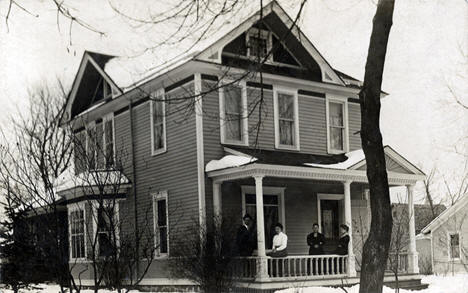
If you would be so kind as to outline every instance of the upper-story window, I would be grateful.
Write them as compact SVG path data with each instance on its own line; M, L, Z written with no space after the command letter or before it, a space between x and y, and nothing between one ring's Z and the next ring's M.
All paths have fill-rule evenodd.
M113 88L102 76L97 84L97 87L94 93L94 97L93 99L94 101L98 101L104 99L113 98L111 97L115 94L116 90L113 90Z
M450 260L455 260L460 259L460 234L458 233L449 233L449 256Z
M344 100L339 100L327 99L327 128L328 148L328 152L333 154L348 152L347 114L347 102Z
M95 122L91 122L86 128L86 145L85 160L87 164L87 169L90 170L95 170L97 167L97 161L98 143L98 139L96 130L96 126Z
M275 144L276 148L284 149L299 150L299 130L298 107L298 100L297 91L286 89L280 89L274 88L274 103L275 125Z
M112 167L114 164L115 157L114 130L114 118L112 113L111 115L104 117L103 122L103 151L105 164L106 168Z
M246 35L247 41L246 39L247 47L247 56L259 58L264 58L271 51L272 45L272 39L271 32L255 28L251 28ZM267 59L271 60L271 53Z
M156 95L150 104L151 110L151 125L152 155L160 154L166 151L166 128L165 105L165 99L164 90L163 89L156 91Z
M168 254L169 250L168 225L168 213L167 192L163 191L157 193L153 195L153 204L154 226L154 236L155 250L156 256L164 256Z
M244 81L238 84L228 84L220 88L220 109L221 139L222 143L233 144L248 145L248 129L247 106L247 102L246 85Z

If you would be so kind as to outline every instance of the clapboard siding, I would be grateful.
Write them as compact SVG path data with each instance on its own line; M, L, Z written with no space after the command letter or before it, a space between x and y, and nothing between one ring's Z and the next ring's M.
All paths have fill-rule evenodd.
M195 113L183 111L184 107L189 110L189 105L174 105L170 103L166 105L166 127L167 149L165 153L153 156L151 152L150 101L133 108L133 112L136 180L137 206L140 227L153 226L152 195L157 191L168 191L169 221L169 227L170 231L182 231L194 225L198 219L198 191L197 168ZM127 111L115 117L116 148L131 156L130 136L130 113ZM187 90L193 89L193 82L174 90L167 95L170 97L187 95ZM133 212L133 199L130 193L126 201L121 204L129 211ZM126 158L123 163L127 175L131 177L131 158ZM171 236L171 241L176 236L174 232Z
M360 136L361 122L360 105L356 103L350 103L352 102L348 103L348 113L349 135L349 145L350 151L354 150L361 149L361 140Z

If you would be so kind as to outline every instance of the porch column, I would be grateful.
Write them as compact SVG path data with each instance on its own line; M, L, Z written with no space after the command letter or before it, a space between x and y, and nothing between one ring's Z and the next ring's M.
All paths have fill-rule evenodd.
M256 191L256 206L257 246L258 257L257 264L257 271L256 280L263 280L268 278L267 265L266 253L265 248L265 241L264 220L263 197L263 186L262 182L264 175L254 175Z
M221 228L222 214L222 207L221 188L222 182L213 182L213 209L215 225L216 228L219 229Z
M409 240L408 263L408 273L419 274L418 258L418 254L416 248L415 227L414 204L414 185L407 185L408 203L408 213L409 225L408 229L409 235Z
M352 226L351 203L351 191L350 186L352 182L351 180L346 180L348 181L343 182L344 188L344 201L345 217L345 221L349 228L349 232L348 232L350 239L348 246L348 277L355 277L356 275L355 262L355 258L353 248L353 235Z

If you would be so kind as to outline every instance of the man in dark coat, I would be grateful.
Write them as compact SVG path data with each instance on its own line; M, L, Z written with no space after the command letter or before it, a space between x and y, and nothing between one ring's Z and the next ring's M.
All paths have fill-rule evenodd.
M348 225L343 224L339 226L341 231L341 236L338 242L338 246L335 251L335 254L340 255L348 255L348 245L350 240L350 236L348 235L349 229ZM341 260L337 266L336 259L335 260L335 273L344 273L345 269L344 265L342 261Z
M237 232L236 241L237 251L240 256L251 256L255 248L255 240L253 228L253 219L249 214L245 214L243 218L243 224L239 228Z
M325 240L324 235L319 232L319 226L316 222L313 225L313 232L308 235L307 238L307 243L309 246L309 255L319 255L324 254L323 247Z
M323 234L319 233L319 226L316 222L313 225L313 232L308 235L307 238L307 243L309 246L309 255L319 255L324 254L323 246L325 242L325 238ZM318 273L320 274L322 265L321 260L318 260L318 264L316 258L312 259L312 274L314 275ZM310 275L310 267L311 263L309 259L308 264L308 271ZM316 268L316 267L318 267L318 272Z

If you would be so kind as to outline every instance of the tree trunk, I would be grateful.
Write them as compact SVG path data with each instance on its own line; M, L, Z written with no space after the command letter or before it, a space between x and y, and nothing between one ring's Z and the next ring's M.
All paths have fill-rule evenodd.
M379 0L376 13L373 20L373 28L369 45L367 61L365 69L364 85L359 95L361 107L361 136L362 146L365 154L370 192L371 214L372 218L369 236L364 244L360 280L360 293L382 293L383 281L392 233L392 219L389 189L384 152L379 124L380 112L380 102L382 78L389 34L392 23L394 0Z

